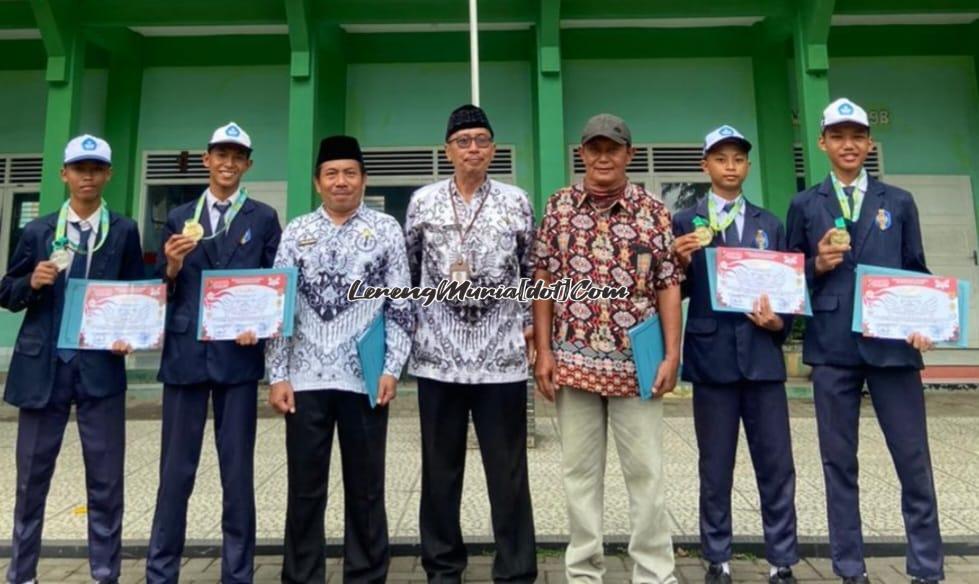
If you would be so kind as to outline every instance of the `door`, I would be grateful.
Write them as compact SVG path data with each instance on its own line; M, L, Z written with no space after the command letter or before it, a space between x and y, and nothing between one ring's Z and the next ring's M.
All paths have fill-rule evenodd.
M975 204L970 177L954 175L888 175L885 181L912 192L919 212L927 264L932 273L967 280L972 284L971 290L968 339L970 348L979 348L979 264L979 246L975 216Z
M13 253L19 240L24 228L29 222L38 217L39 209L39 189L28 187L12 187L10 188L0 188L0 264L5 272L11 254Z

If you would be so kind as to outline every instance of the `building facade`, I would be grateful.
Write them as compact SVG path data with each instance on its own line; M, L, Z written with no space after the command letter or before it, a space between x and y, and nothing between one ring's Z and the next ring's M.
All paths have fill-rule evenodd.
M877 146L870 170L915 192L922 218L927 256L933 271L979 282L977 233L979 168L979 0L617 0L483 0L479 3L480 101L493 122L499 147L492 174L525 188L539 212L549 194L582 171L573 149L585 119L599 111L619 114L630 124L638 150L629 175L662 195L672 207L687 204L705 187L699 168L699 144L707 131L725 122L737 126L755 145L746 195L783 217L794 192L824 177L829 167L816 145L819 113L832 98L847 96L869 109ZM65 195L58 176L63 145L81 131L106 137L114 149L114 176L106 194L110 207L138 219L149 266L154 260L167 210L201 193L207 179L199 158L212 129L233 119L253 136L255 165L245 180L251 196L277 207L284 221L312 209L315 199L311 181L316 144L323 135L344 132L359 137L367 155L369 204L402 218L412 189L452 172L440 152L448 112L471 99L467 0L246 0L204 2L195 0L11 0L0 2L0 171L0 263L5 265L26 220L56 209ZM0 346L11 347L21 316L0 312ZM973 298L972 347L979 347L979 297ZM959 352L931 359L975 362L979 351Z

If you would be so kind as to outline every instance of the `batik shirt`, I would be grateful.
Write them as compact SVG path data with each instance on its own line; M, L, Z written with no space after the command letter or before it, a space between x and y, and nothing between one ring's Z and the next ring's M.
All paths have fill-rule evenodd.
M413 310L408 300L378 299L348 301L348 292L352 283L359 279L365 286L384 287L408 287L409 273L402 232L396 220L390 216L362 206L342 225L335 225L323 208L295 219L286 226L275 259L274 267L296 267L298 271L298 288L293 336L289 338L274 338L267 344L266 363L270 382L289 381L295 391L333 389L366 393L355 342L382 311L385 317L386 348L384 373L399 377L410 350L410 334L414 327Z
M519 286L521 278L530 278L532 270L533 213L526 193L519 188L490 179L484 182L467 204L460 195L452 178L422 188L415 192L408 207L405 231L412 281L423 287L437 287L442 280L450 280L450 268L460 257L467 263L471 285L480 287ZM524 328L531 325L530 304L508 299L488 299L433 303L426 307L416 301L417 328L407 371L413 375L445 382L473 384L508 383L526 380L528 376ZM469 227L464 239L459 236Z
M670 214L663 204L638 185L628 185L622 197L605 210L595 209L581 183L561 190L549 199L536 240L535 257L537 269L546 270L554 280L569 278L575 281L590 280L593 286L626 287L630 296L625 299L554 303L552 345L557 366L556 377L557 384L610 396L636 396L639 388L627 329L658 313L657 291L680 284L681 273L672 250L673 240Z

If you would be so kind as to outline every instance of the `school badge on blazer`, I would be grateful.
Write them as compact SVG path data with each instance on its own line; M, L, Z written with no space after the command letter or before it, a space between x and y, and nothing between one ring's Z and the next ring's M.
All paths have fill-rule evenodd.
M875 220L880 230L883 231L889 229L892 225L892 216L890 212L885 209L879 209Z
M767 250L769 247L769 238L766 232L762 229L758 229L755 234L754 241L757 248L763 250Z

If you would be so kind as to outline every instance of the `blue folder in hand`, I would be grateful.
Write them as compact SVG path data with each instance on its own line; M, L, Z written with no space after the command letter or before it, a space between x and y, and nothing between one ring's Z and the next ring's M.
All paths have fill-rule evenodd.
M655 315L632 327L628 332L630 338L635 365L641 399L646 400L653 398L653 385L660 365L664 358L664 347L662 331L659 316Z
M371 408L376 408L379 388L379 381L383 373L386 351L385 344L385 319L382 313L370 325L357 341L357 351Z

